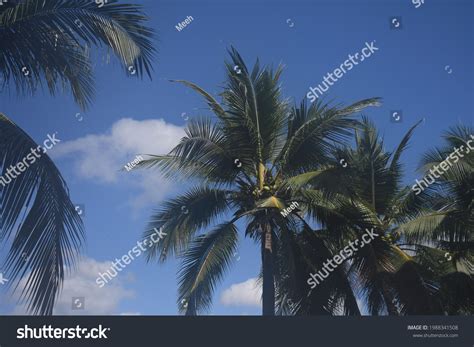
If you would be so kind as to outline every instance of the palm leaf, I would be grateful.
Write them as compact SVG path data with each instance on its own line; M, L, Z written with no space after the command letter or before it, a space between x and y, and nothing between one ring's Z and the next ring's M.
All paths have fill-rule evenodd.
M238 239L237 228L231 223L224 223L219 225L210 233L197 237L191 244L189 248L183 257L181 267L179 273L179 295L180 311L186 310L186 315L194 315L209 308L212 300L212 295L216 285L221 279L227 269L229 268ZM183 302L187 303L187 307L184 307Z
M5 261L5 268L17 290L20 279L26 278L25 285L21 293L21 298L27 301L27 309L36 314L52 314L54 303L59 294L64 277L65 268L73 266L84 237L82 221L70 199L66 184L57 168L45 152L35 161L28 159L28 155L32 155L30 150L39 147L28 135L5 116L0 113L0 165L2 176L6 177L7 168L21 162L25 163L26 157L30 166L8 184L0 186L0 241L11 245Z
M145 232L143 238L146 239L157 230L163 228L163 232L167 234L159 243L154 243L152 247L147 250L147 258L150 260L160 255L160 261L165 261L170 254L179 254L182 250L186 248L193 235L201 228L205 228L214 220L228 208L226 196L228 191L205 187L195 187L183 195L167 201L162 206L152 217L147 230Z
M119 4L114 0L109 0L105 6L99 7L94 2L85 0L26 0L5 8L0 13L0 72L6 80L13 80L18 91L31 94L35 92L38 85L46 81L50 92L54 92L59 80L65 89L67 82L77 102L83 109L89 105L94 91L91 75L89 59L84 45L107 46L119 57L125 69L133 65L137 76L142 76L146 73L150 78L152 70L151 61L155 51L150 40L154 32L142 24L147 18L141 11L141 7L137 5Z

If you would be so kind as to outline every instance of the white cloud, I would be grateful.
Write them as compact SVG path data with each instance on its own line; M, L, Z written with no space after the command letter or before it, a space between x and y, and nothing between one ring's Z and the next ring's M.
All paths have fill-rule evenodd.
M72 159L75 172L79 177L104 183L117 184L126 181L139 192L132 203L136 207L140 207L149 202L156 201L163 196L166 191L170 189L170 182L165 181L155 170L119 171L128 163L134 160L137 154L166 154L175 146L184 135L183 128L166 122L162 119L136 120L129 118L123 118L114 123L108 132L101 134L90 134L74 140L62 142L51 151L52 158L65 158Z
M220 301L222 305L229 306L244 306L261 307L261 302L262 290L261 285L257 282L257 278L251 278L243 282L237 283L232 285L228 288L223 291L220 297Z
M107 261L103 262L99 262L91 258L83 258L77 265L76 270L65 278L63 288L54 308L54 315L115 315L122 300L129 299L133 299L135 296L134 292L125 288L123 279L117 278L106 286L100 288L95 281L99 272L104 272L109 269L112 263ZM84 309L73 309L73 298L84 298ZM28 314L23 305L19 305L12 314ZM23 287L26 281L26 277L19 283L19 288Z

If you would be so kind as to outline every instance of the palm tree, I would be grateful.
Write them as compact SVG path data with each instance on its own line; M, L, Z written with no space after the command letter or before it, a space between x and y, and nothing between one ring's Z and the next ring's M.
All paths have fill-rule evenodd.
M474 162L473 139L474 129L466 126L457 126L447 131L444 135L445 143L442 147L433 149L425 154L422 161L421 171L425 176L436 166L446 167L447 157L451 164L423 193L429 196L428 205L430 209L445 212L445 217L438 227L430 234L425 233L421 236L423 241L434 245L434 249L420 248L426 263L435 268L442 268L430 274L437 285L438 300L442 303L444 314L474 314L474 249L473 245L474 225Z
M135 76L141 77L145 74L151 77L151 60L155 52L151 40L154 31L144 25L147 18L138 5L118 4L113 0L109 0L103 7L89 0L30 0L20 1L10 0L0 6L0 90L5 93L10 85L15 87L17 93L32 95L41 87L46 87L53 96L60 87L71 92L81 109L86 109L90 104L95 91L89 51L90 46L107 47L118 57L127 72L132 71ZM5 269L14 290L18 289L20 279L26 276L25 285L21 292L21 298L26 300L28 309L35 314L51 314L63 281L65 269L73 266L84 237L82 222L71 203L66 183L50 158L44 153L34 164L8 184L2 181L0 188L0 242L11 246L5 261ZM37 145L22 129L0 112L0 170L3 178L9 168L21 162Z
M418 123L409 130L393 153L385 152L383 143L372 123L364 118L360 133L356 130L355 149L347 147L336 149L332 163L325 172L313 178L305 187L307 212L324 217L321 221L323 228L301 235L300 243L304 246L297 249L301 276L294 282L284 282L281 286L282 296L290 296L293 301L300 303L296 310L298 314L319 313L318 309L324 304L332 309L335 304L341 313L351 309L354 301L349 295L344 301L334 296L335 282L340 281L334 273L307 296L306 280L312 268L322 269L322 260L330 257L314 251L316 242L322 243L336 255L349 241L360 237L364 230L373 228L380 236L345 260L338 269L349 278L354 295L363 301L371 314L437 314L472 311L472 280L469 276L469 258L472 263L472 243L467 235L472 235L472 169L472 157L448 174L450 182L443 182L452 188L450 194L436 198L432 192L416 195L413 190L401 184L402 167L399 161ZM448 149L435 151L425 157L425 161L428 166L445 159L449 153ZM330 214L313 213L312 201L330 201ZM451 134L449 138L455 139L458 146L463 143L460 139L467 138L465 130L464 136ZM453 253L453 261L448 261L440 247ZM345 159L345 165L337 165ZM460 225L454 226L454 219Z
M277 258L279 248L292 246L286 240L299 234L302 222L297 207L284 218L282 210L298 203L297 190L293 189L292 182L314 174L329 158L335 144L342 144L358 122L349 116L369 106L378 105L378 98L363 100L343 109L318 102L295 113L290 112L287 101L283 99L280 86L281 66L274 70L268 67L261 68L258 61L250 72L236 49L230 51L231 62L226 63L227 76L221 104L209 93L191 82L178 80L203 96L216 118L203 117L190 121L186 129L186 136L166 155L151 155L138 165L142 167L157 167L165 177L190 180L194 186L184 194L166 201L153 216L143 237L149 237L155 228L164 228L165 238L148 250L148 259L164 261L171 255L178 255L182 261L179 272L179 310L191 316L210 308L215 287L231 264L238 241L238 222L242 223L245 234L259 244L262 257L263 315L275 315L275 284L281 273Z

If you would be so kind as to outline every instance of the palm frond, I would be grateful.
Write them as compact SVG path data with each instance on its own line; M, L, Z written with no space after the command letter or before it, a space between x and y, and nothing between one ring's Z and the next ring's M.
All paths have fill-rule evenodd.
M160 261L165 261L170 254L180 254L181 251L186 248L193 235L201 228L205 228L214 220L228 208L226 196L228 191L210 188L206 186L202 187L198 186L193 188L183 195L167 201L161 207L152 217L147 229L144 234L143 238L146 239L157 230L162 229L167 235L159 242L147 249L147 259L150 260L159 256Z
M50 92L54 93L59 81L64 89L68 83L77 103L84 109L90 104L94 91L89 59L85 46L102 46L109 47L118 56L126 72L132 65L136 75L142 77L145 73L151 78L152 67L151 62L155 52L151 40L154 31L143 24L147 17L143 14L139 5L119 4L114 0L109 0L105 6L99 7L93 2L85 0L26 0L4 9L0 14L0 72L7 81L12 79L18 92L32 94L45 80Z
M351 129L355 129L359 123L355 120L347 117L354 112L357 112L366 107L371 106L378 105L378 98L374 98L358 102L348 107L341 109L324 104L320 101L313 103L308 109L306 105L306 100L302 102L300 108L292 110L295 117L291 123L287 141L278 162L282 169L287 171L293 167L298 168L300 174L302 170L310 170L315 168L317 164L324 163L330 157L330 153L334 148L334 144L342 144L348 137L351 133Z
M14 284L14 290L18 289L20 279L25 278L25 284L20 297L26 301L28 309L35 314L52 314L55 301L59 294L64 277L64 268L73 266L84 238L82 221L70 199L66 184L59 171L46 153L37 150L34 157L32 149L40 148L27 134L4 115L0 113L0 166L3 179L0 188L0 242L12 245L5 259L5 269ZM7 168L18 167L17 163L22 163L24 171L15 178L10 176L10 181L6 183Z
M197 237L191 244L189 248L183 257L181 267L179 273L179 295L180 311L186 311L186 315L194 315L207 309L210 307L214 290L216 285L222 278L225 272L229 267L233 258L233 254L238 241L238 236L236 227L231 223L224 223L219 225L212 231L207 234Z

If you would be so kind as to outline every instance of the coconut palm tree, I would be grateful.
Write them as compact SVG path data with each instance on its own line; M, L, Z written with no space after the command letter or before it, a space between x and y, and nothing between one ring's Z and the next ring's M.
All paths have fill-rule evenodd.
M360 101L348 107L334 107L318 102L295 113L290 112L287 101L283 99L280 84L281 66L274 70L268 67L261 68L258 60L250 72L236 49L230 50L231 61L226 63L227 78L220 103L210 94L195 84L185 81L176 81L190 87L204 97L215 118L203 117L190 121L186 128L186 136L166 155L151 155L138 166L158 168L165 177L191 181L194 185L189 191L165 202L152 217L144 236L148 238L155 228L164 228L165 238L148 250L148 258L164 261L171 255L178 255L182 261L179 272L179 293L178 304L181 312L192 315L202 312L210 307L215 287L231 264L238 241L239 229L259 245L262 259L263 315L275 315L275 283L282 273L276 260L279 248L292 246L286 239L297 236L304 225L296 204L299 198L291 183L312 174L328 161L336 143L341 145L358 123L350 115L367 107L380 104L377 98ZM291 208L286 218L281 212L287 208Z
M364 118L360 132L356 131L355 148L344 147L336 150L330 170L313 178L305 187L307 211L312 213L311 200L315 198L320 201L324 196L332 201L331 212L333 216L322 221L323 228L301 235L303 247L298 250L300 262L299 267L305 269L297 281L281 283L281 296L290 296L292 300L299 303L296 314L313 314L322 302L329 306L338 305L340 312L347 307L347 302L335 301L328 288L332 285L328 280L336 281L333 274L309 294L306 282L313 263L320 269L325 256L313 251L315 242L325 243L332 254L336 254L347 245L349 241L360 237L364 230L373 228L380 236L345 260L340 266L350 281L355 296L360 298L371 314L437 314L472 311L472 242L469 237L472 233L472 163L467 163L468 157L447 175L450 179L440 183L452 187L449 195L443 195L433 186L438 195L428 192L418 195L408 187L401 185L402 167L399 160L418 123L410 129L393 153L385 152L383 143L372 123ZM434 151L425 157L425 164L430 166L448 157L448 149ZM462 136L458 133L449 137L459 146L469 131L464 131ZM342 161L344 165L337 165Z
M118 4L114 0L98 3L86 0L10 0L0 5L0 91L7 94L14 85L17 94L32 95L41 87L46 87L53 96L60 88L72 93L79 107L86 109L91 103L94 93L94 84L89 48L93 46L108 48L118 57L125 70L136 76L151 75L151 62L154 52L151 40L154 31L144 25L146 17L138 5ZM43 153L34 164L11 182L2 181L0 188L0 243L6 244L9 249L2 272L6 270L12 290L21 289L21 298L25 300L29 311L36 314L51 314L62 284L65 270L73 266L84 236L82 223L71 202L66 184L60 173L47 154ZM34 140L5 115L0 113L0 171L2 178L34 149L38 147Z
M474 239L474 157L474 128L465 126L458 126L448 130L444 135L445 145L429 151L423 156L421 171L425 176L430 175L430 170L436 166L446 169L423 193L430 197L428 201L429 207L433 210L445 212L446 216L437 228L431 233L423 233L420 240L434 245L433 249L420 248L419 252L423 254L425 262L436 270L431 274L437 285L437 298L442 303L444 314L474 314ZM449 160L450 165L446 166Z

